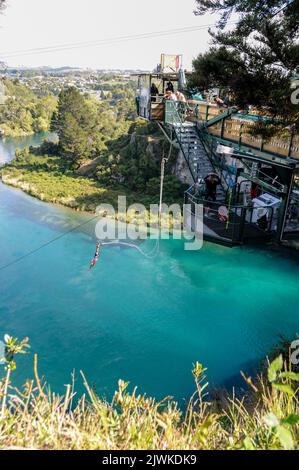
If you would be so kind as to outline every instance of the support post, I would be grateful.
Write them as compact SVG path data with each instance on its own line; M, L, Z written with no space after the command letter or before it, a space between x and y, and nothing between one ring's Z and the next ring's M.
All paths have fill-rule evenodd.
M246 217L247 209L243 207L241 210L242 211L241 213L239 229L238 238L238 242L242 244L244 240L244 233L245 229Z
M293 172L290 172L290 177L288 178L287 187L287 193L286 193L282 195L282 202L279 209L277 227L276 235L276 239L279 243L282 241L285 225L287 215L287 211L289 206L292 189L293 183Z
M209 105L207 105L206 110L206 123L208 121L209 111Z
M161 227L162 214L163 204L163 188L164 184L165 168L166 159L163 154L163 156L161 162L161 175L160 188L159 207L159 217L158 215L159 221L159 230Z
M291 157L292 151L293 142L295 133L295 129L293 125L291 128L291 134L289 147L288 152L288 157Z
M223 119L221 123L221 139L223 139L224 131L225 119Z
M243 126L245 124L241 123L240 123L239 134L239 142L238 140L239 150L241 147L242 140Z

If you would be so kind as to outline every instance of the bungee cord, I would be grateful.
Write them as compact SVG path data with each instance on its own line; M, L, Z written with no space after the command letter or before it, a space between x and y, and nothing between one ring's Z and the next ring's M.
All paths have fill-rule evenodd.
M161 165L160 193L159 211L158 237L154 247L151 251L147 253L143 250L136 244L118 240L107 242L100 242L100 246L104 246L115 245L124 246L135 249L141 254L145 257L149 259L156 257L159 252L160 241L161 233L161 219L162 213L163 195L163 191L165 171L165 165L169 160L172 150L172 144L169 150L169 154L166 159L163 154ZM99 218L99 215L96 215L82 223L75 226L69 230L54 238L44 243L38 247L11 261L1 266L0 267L0 272L14 265L54 243L71 233Z
M165 171L165 164L169 161L172 151L172 143L169 149L168 157L166 159L163 155L161 162L160 192L159 206L158 219L158 236L155 245L151 251L147 252L141 248L136 244L124 241L116 240L108 242L100 242L100 246L123 246L135 249L143 256L149 259L153 259L159 254L160 250L161 227L162 223L163 196L164 185Z

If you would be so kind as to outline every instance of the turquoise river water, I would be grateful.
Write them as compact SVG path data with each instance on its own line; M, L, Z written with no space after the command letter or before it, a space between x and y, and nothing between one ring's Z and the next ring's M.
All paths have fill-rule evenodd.
M6 333L19 337L30 336L31 353L20 358L17 370L13 373L14 383L18 385L27 377L32 375L33 352L38 352L40 370L55 391L62 392L65 384L70 382L73 368L75 372L77 391L83 391L79 371L83 370L87 378L100 394L110 398L119 378L126 380L143 392L159 398L169 395L179 400L187 399L194 389L191 371L193 362L200 361L208 368L208 379L212 385L229 387L241 384L239 371L252 372L262 359L278 341L280 334L293 338L299 329L298 259L292 254L246 247L231 249L206 243L201 251L195 252L183 251L183 241L171 240L162 242L160 253L155 259L148 259L135 250L124 247L103 247L99 264L92 271L88 268L95 247L94 221L71 233L65 233L71 228L86 221L90 216L42 202L0 183L0 339ZM10 159L16 147L40 142L44 135L20 140L0 141L0 164ZM3 269L2 267L57 237L57 241ZM150 251L154 241L145 241L143 248Z

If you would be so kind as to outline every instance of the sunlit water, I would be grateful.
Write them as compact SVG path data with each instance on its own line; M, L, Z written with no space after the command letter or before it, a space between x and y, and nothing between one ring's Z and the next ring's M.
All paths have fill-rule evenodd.
M9 333L20 338L30 336L31 354L22 357L14 374L16 385L32 374L33 352L39 352L39 371L45 375L54 390L61 392L71 379L71 371L75 369L76 387L81 393L82 387L79 371L83 370L87 378L99 393L110 397L120 378L127 380L144 392L161 398L169 394L180 400L189 397L194 389L191 370L194 361L201 361L208 369L208 378L212 385L230 387L234 384L240 385L239 370L252 372L262 359L277 342L280 334L294 337L299 325L298 261L294 255L247 247L231 249L209 244L198 252L183 251L183 242L172 240L162 242L159 256L154 259L148 259L135 250L122 247L104 247L98 264L94 270L89 270L89 263L94 251L94 220L74 232L69 233L35 253L0 271L0 336ZM87 220L91 216L41 202L16 190L0 184L0 268ZM151 250L153 242L148 240L143 246L143 250Z

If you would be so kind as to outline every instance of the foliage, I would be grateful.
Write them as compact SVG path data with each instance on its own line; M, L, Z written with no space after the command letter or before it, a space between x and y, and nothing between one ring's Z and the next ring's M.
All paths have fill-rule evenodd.
M64 157L74 166L79 165L83 160L96 158L102 150L106 149L106 142L111 139L120 135L127 130L129 124L123 119L122 115L118 115L108 103L102 103L90 97L84 97L76 88L72 87L61 92L59 96L58 108L52 119L52 130L58 133L60 148L60 154Z
M46 96L42 98L38 98L35 94L26 87L22 85L16 80L12 81L8 79L4 79L5 91L7 98L5 102L0 108L0 127L7 136L16 136L32 134L35 132L49 131L51 119L57 105L57 100L52 96Z
M93 160L97 162L93 176L105 187L110 187L121 184L131 191L142 193L146 192L149 181L160 177L160 165L162 157L168 151L167 144L159 129L151 124L147 125L139 121L131 122L131 109L134 104L131 88L127 88L127 83L122 86L116 83L108 87L115 86L119 94L114 94L116 101L98 101L83 95L73 87L62 91L59 96L58 108L52 119L52 129L58 133L59 139L58 153L71 168L75 169ZM180 196L180 186L176 179L172 177L173 187L169 181L165 194L176 198ZM167 169L170 170L176 156L173 151ZM101 83L102 91L105 85ZM149 187L152 192L151 183Z
M4 352L4 357L0 359L1 363L5 365L6 375L3 382L3 387L1 409L1 417L0 419L4 419L5 414L7 397L9 385L11 371L15 370L16 368L15 356L18 354L25 354L28 347L29 349L28 338L26 338L20 341L16 338L12 337L8 335L5 335L4 338L5 347Z
M175 176L171 175L166 175L164 179L163 192L163 202L170 204L182 199L181 189L181 185L179 181ZM146 194L153 197L153 198L157 204L159 201L160 181L160 177L156 177L148 180L146 187Z
M44 201L63 205L77 210L95 212L98 206L103 203L112 205L115 209L115 215L117 219L118 196L126 196L127 206L137 203L143 204L146 209L145 217L140 218L148 224L158 223L158 219L150 219L150 204L159 204L159 188L157 194L136 193L129 189L123 184L116 183L112 186L104 185L97 180L79 176L72 170L68 168L64 159L60 157L47 155L36 155L38 149L34 149L35 155L30 154L28 149L17 152L16 158L10 163L1 168L1 176L4 183L21 189L27 193ZM169 216L165 213L162 217L161 223L163 227L171 229L181 223L181 217L176 214ZM139 223L138 216L135 211L128 211L125 222L130 223ZM176 202L168 193L166 184L164 201L170 203L181 202L181 198ZM168 186L173 193L172 183L176 183L174 177ZM51 146L56 144L52 144L48 147L51 151Z
M115 77L111 80L107 81L107 76L106 81L98 85L95 89L101 90L101 96L102 100L107 100L107 101L111 107L114 107L117 113L117 118L134 121L136 113L135 102L135 95L136 83L133 81L127 81L122 83Z
M260 2L249 0L197 0L197 14L216 13L221 16L216 31L212 32L213 45L207 53L199 55L193 64L194 70L190 85L202 87L219 86L227 87L233 94L235 103L241 106L250 104L260 108L266 107L267 111L274 116L283 117L286 121L294 120L299 107L291 103L291 77L295 74L299 61L299 0L285 2L285 0L271 0ZM228 23L233 14L239 14L235 27Z
M169 146L157 126L139 121L130 121L130 108L126 102L135 103L130 97L130 90L123 89L127 94L125 100L120 93L117 106L112 104L107 100L99 101L89 96L83 96L76 88L72 87L62 91L59 96L58 105L54 113L49 113L49 105L55 97L41 97L36 103L34 112L22 120L23 128L29 119L28 128L39 126L44 117L47 122L52 115L51 130L58 134L59 144L54 144L46 141L37 149L32 148L16 153L16 160L2 172L3 180L9 182L42 199L51 202L58 202L79 209L94 210L104 194L108 195L112 187L114 201L117 187L121 188L127 193L136 193L136 201L145 201L146 205L158 203L161 166L162 157L168 155L169 159L166 169L164 196L165 202L176 202L182 195L180 182L173 176L169 176L176 159L176 152L172 151L169 156ZM25 87L19 85L13 91L18 93L18 97L36 99L35 95ZM90 173L86 173L94 180L79 179L78 174L84 165L91 165ZM97 187L93 198L90 189ZM80 198L77 191L80 185ZM98 190L103 191L100 198ZM22 112L27 112L24 106Z
M112 184L116 181L123 182L128 189L153 196L153 185L156 185L157 190L155 194L156 198L159 198L159 190L161 166L162 157L168 156L169 150L169 145L160 132L152 123L137 122L132 124L127 134L117 139L112 140L107 144L108 150L103 155L100 163L97 169L97 176L100 181L105 181L106 184ZM165 194L168 199L172 197L176 199L181 196L180 191L180 184L175 176L170 178L168 186L166 183ZM176 153L173 149L166 167L166 174L169 176L176 159ZM171 188L171 182L173 182L173 186ZM153 180L151 184L148 183Z
M194 365L192 373L195 381L195 391L185 411L181 411L177 403L169 399L159 402L145 395L138 395L136 387L131 394L128 390L128 382L119 380L117 389L110 403L98 397L95 390L89 386L88 381L81 370L81 374L86 392L81 398L77 397L74 388L74 376L71 384L67 384L65 395L61 396L51 392L44 380L39 379L37 367L37 356L34 360L34 378L28 379L22 390L9 386L9 403L0 419L1 441L0 448L64 449L117 450L139 449L226 450L262 450L298 449L299 430L298 375L293 373L279 355L268 367L269 380L264 376L257 377L255 381L245 377L250 389L244 396L239 398L225 394L219 400L210 400L206 378L206 369L198 362ZM5 378L0 384L0 395L3 405Z
M17 369L16 368L15 357L17 354L25 354L27 349L29 348L28 340L30 339L26 338L20 341L16 338L6 335L4 336L5 347L5 351L4 358L0 358L0 359L4 359L4 365L5 363L9 369L13 370Z
M172 151L169 156L169 146L157 126L139 121L134 122L127 120L122 113L117 113L107 101L102 102L83 95L75 88L69 88L60 93L57 110L53 113L51 130L57 132L59 139L58 145L45 141L40 147L16 152L16 160L2 170L3 181L22 188L23 190L48 202L56 202L82 210L94 210L100 202L109 202L107 198L115 203L117 199L116 194L118 188L126 194L135 194L135 201L143 202L147 205L159 202L159 185L162 157L167 155L170 157L166 169L166 175L170 174L176 158L176 152ZM182 196L180 183L174 176L167 176L165 180L164 202L176 202ZM91 165L88 175L92 180L78 176L85 165ZM42 98L39 103L40 110L48 98ZM28 92L22 88L18 92Z
M28 151L18 152L18 156L13 162L1 168L1 174L3 182L20 188L31 195L37 197L42 200L48 202L61 204L79 210L85 210L94 212L97 206L102 203L110 203L116 208L119 194L127 195L129 201L133 202L134 195L130 193L123 187L115 187L111 189L104 186L95 180L81 177L76 175L73 171L67 168L64 160L56 156L46 156L30 155Z
M53 156L57 156L57 155L59 151L59 144L45 139L39 147L30 147L29 146L27 158L29 154L34 155ZM16 151L16 156L19 156L19 158L26 153L26 149L25 148L22 152L18 151L17 153Z
M96 125L96 116L95 112L76 88L72 87L61 92L59 97L57 113L53 116L52 123L52 130L58 133L59 141L59 145L61 150L61 154L74 163L75 162L85 158L89 158L95 156L96 144L94 136Z
M297 333L293 339L294 340L291 340L285 336L281 335L278 343L271 353L270 351L269 358L272 362L278 355L282 355L283 359L284 362L288 361L290 356L292 356L293 351L294 347L293 346L293 342L299 340L299 336ZM299 373L299 363L297 364L295 359L292 364L292 371L296 373Z

